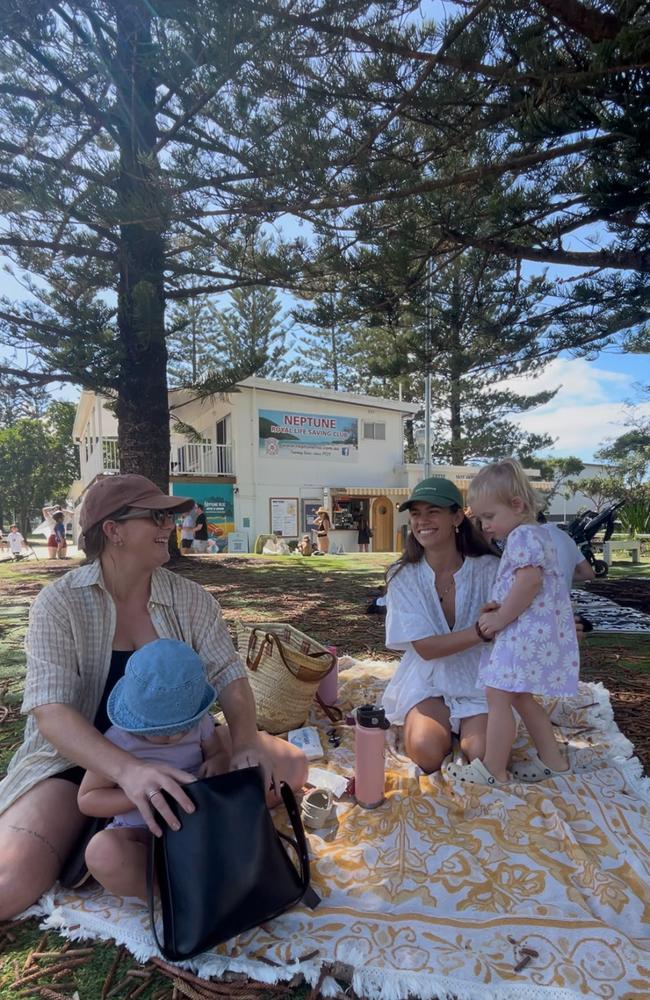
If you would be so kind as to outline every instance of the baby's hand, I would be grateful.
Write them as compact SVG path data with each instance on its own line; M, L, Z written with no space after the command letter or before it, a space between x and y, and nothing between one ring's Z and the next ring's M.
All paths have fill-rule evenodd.
M497 632L503 627L497 611L489 611L480 615L479 620L479 627L484 636L490 639L494 638Z

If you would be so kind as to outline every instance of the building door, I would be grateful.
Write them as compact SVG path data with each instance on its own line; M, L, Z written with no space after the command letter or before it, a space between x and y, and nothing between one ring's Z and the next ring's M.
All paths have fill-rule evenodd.
M231 420L230 414L229 414L216 422L216 434L215 438L216 448L216 470L218 474L233 474L230 426Z
M372 544L372 551L379 552L393 552L393 503L387 498L382 496L374 499L372 504L371 525L373 533Z

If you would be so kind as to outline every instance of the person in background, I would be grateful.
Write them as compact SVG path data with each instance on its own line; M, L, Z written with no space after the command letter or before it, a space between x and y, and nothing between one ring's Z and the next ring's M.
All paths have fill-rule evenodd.
M103 773L139 811L152 835L161 836L161 823L173 824L174 816L161 791L177 801L181 809L190 813L194 807L181 786L194 778L188 772L164 763L146 763L104 737L110 725L107 703L133 652L158 638L182 640L194 650L204 664L205 680L213 687L227 723L217 728L219 769L232 770L261 765L269 804L279 801L280 782L284 780L296 790L303 786L308 770L305 754L280 739L257 731L254 699L239 655L234 648L218 604L200 585L165 568L176 515L194 508L193 499L166 495L151 481L140 475L110 475L96 481L86 492L79 515L80 540L87 562L43 588L32 603L26 639L27 667L22 711L27 717L23 743L9 763L6 776L0 783L0 920L9 920L33 903L51 887L82 834L87 821L78 808L77 795L85 770Z
M58 558L60 540L57 536L55 529L57 525L57 516L62 514L61 510L59 506L46 506L42 508L43 519L48 530L47 538L48 558L53 559ZM65 542L65 524L63 530L63 539ZM64 522L63 515L59 521Z
M55 540L56 552L56 559L67 559L67 545L65 523L65 515L60 511L53 515L54 523L53 535Z
M208 534L207 520L204 505L198 501L195 508L197 512L194 529L194 538L193 551L204 554L207 550Z
M361 552L368 552L368 548L371 536L371 533L367 517L363 512L360 516L358 524L358 550Z
M562 530L558 525L548 522L544 514L540 512L537 516L537 521L544 526L551 540L556 551L562 573L569 590L574 582L587 582L595 579L595 572L575 542L567 532Z
M317 535L317 549L320 554L325 554L329 552L329 543L328 532L333 529L329 514L326 508L320 507L316 512L314 523Z
M13 558L16 561L22 558L23 549L26 549L26 543L24 538L20 532L19 532L17 524L13 523L10 527L7 537L7 543Z
M311 556L313 551L313 545L309 535L305 534L301 538L297 545L297 549L301 555L306 556Z
M194 529L196 521L196 505L193 505L191 509L186 513L182 521L181 528L181 550L183 554L187 554L192 550L194 539Z

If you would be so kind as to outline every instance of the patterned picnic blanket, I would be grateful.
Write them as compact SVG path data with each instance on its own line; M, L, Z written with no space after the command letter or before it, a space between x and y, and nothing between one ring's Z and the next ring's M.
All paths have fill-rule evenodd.
M391 1000L408 997L471 1000L568 1000L574 998L645 1000L650 996L650 779L644 778L632 747L614 724L608 693L599 685L581 685L577 696L546 705L567 742L577 770L568 777L533 785L513 784L509 789L456 786L439 775L425 776L400 752L400 730L388 734L386 803L374 811L363 810L345 796L339 801L336 825L309 835L314 885L323 902L314 912L301 907L194 960L189 966L206 979L231 969L269 983L290 978L299 970L314 985L325 963L338 962L336 975L350 980L358 996ZM142 961L156 953L143 906L90 890L77 895L56 891L40 900L45 925L73 938L114 938ZM350 660L340 679L340 701L344 708L378 699L394 665ZM331 724L316 716L327 758L315 765L349 775L353 774L353 730L342 728L341 746L329 747L325 732ZM330 975L321 984L324 995L340 993L341 987ZM516 751L523 756L526 738L521 738Z

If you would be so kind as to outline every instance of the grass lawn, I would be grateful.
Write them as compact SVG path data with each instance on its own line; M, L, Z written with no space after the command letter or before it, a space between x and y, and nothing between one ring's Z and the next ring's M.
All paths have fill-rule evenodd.
M619 559L613 562L605 579L619 579L629 577L636 577L650 579L650 556L643 555L639 564L635 564L630 560L625 560Z
M324 557L229 555L182 558L177 570L202 584L220 600L227 623L280 620L289 622L323 642L337 645L340 652L362 657L395 658L384 649L384 625L381 617L365 615L365 608L383 581L386 567L396 558L394 554L358 554ZM171 981L149 965L144 970L112 945L93 944L90 953L74 955L83 944L68 945L69 959L60 953L67 943L53 932L45 941L34 920L22 925L0 929L0 1000L16 1000L20 997L56 1000L79 993L79 1000L100 1000L108 994L118 1000L137 995L142 1000L172 1000ZM0 773L20 741L23 723L19 711L24 671L23 644L28 603L43 585L79 563L76 559L61 563L29 559L17 564L0 562ZM636 751L650 769L650 734L646 723L650 713L650 666L645 635L589 635L582 647L582 672L584 679L602 681L611 693L618 724L634 743ZM611 580L632 576L650 576L650 560L646 559L641 567L622 562L614 565ZM28 958L39 943L50 956L40 959ZM57 973L46 971L63 963L71 964ZM42 975L19 983L42 966ZM110 979L108 974L115 960L120 959ZM305 989L292 994L303 997ZM141 978L151 973L151 981Z

